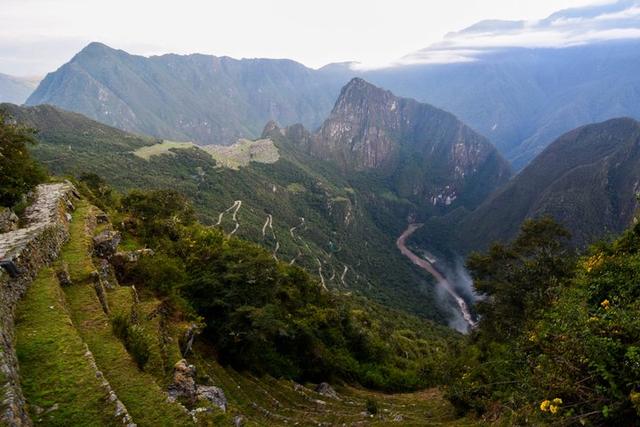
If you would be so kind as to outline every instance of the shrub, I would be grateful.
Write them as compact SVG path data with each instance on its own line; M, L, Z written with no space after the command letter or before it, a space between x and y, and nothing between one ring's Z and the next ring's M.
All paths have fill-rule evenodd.
M127 349L140 369L143 370L150 357L150 347L148 338L144 330L144 328L138 325L130 325L127 331Z
M143 370L150 357L150 347L149 340L145 332L144 328L136 324L132 324L128 316L121 314L116 314L111 319L112 330L115 336L119 338L124 343L125 347L136 363L139 369Z
M127 331L129 327L129 321L128 316L124 315L125 314L118 313L111 318L111 322L113 334L122 341L126 343L127 337Z

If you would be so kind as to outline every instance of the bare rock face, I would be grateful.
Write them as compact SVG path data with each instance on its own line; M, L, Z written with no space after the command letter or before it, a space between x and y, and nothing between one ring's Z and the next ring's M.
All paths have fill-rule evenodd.
M482 200L496 187L509 179L511 175L510 168L487 139L475 132L451 114L427 104L420 103L412 99L398 97L359 78L355 78L344 87L329 117L308 144L310 152L317 157L333 162L347 172L374 170L388 178L399 195L416 201L448 206L460 198L467 207L473 207ZM288 132L304 143L305 135L300 129Z
M97 257L104 258L108 258L116 253L119 244L121 240L121 236L120 232L109 230L105 230L93 238L94 253Z

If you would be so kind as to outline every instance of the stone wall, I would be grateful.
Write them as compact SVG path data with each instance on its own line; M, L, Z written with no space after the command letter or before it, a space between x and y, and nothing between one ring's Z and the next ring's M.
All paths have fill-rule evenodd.
M34 202L25 212L25 227L0 235L0 260L11 260L20 272L14 277L3 269L0 270L0 424L12 426L30 426L31 422L25 407L25 400L20 387L18 364L14 346L14 313L17 302L22 297L40 269L57 259L62 246L69 236L68 228L74 197L78 197L76 190L69 182L52 184L42 184L36 188Z

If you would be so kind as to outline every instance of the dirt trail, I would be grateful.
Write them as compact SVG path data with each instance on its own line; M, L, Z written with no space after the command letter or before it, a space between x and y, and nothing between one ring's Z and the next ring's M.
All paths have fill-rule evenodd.
M401 253L412 261L416 265L428 272L436 279L438 285L448 292L453 297L456 302L464 320L469 326L471 328L475 327L477 323L473 319L466 303L463 298L459 295L447 280L438 270L434 268L432 264L417 255L407 248L406 241L416 230L420 228L424 224L419 224L411 223L397 240L396 244Z
M325 283L325 279L324 278L322 268L322 263L320 259L316 257L316 260L318 264L318 272L321 282L322 287L326 290L328 291L328 289Z
M215 225L217 226L221 224L223 219L224 214L229 212L233 210L232 218L235 223L235 227L234 230L229 234L233 235L236 232L239 227L239 224L237 220L237 213L240 208L242 204L242 200L236 200L231 207L227 208L224 212L220 212L217 223Z
M265 223L262 228L262 235L264 239L266 236L266 232L267 226L270 230L272 236L275 241L275 247L273 253L272 251L272 255L276 261L278 261L277 254L278 251L280 247L280 244L275 234L275 232L273 228L273 218L271 214L268 214Z
M344 269L340 278L341 281L344 286L346 286L345 278L347 274L349 269L347 265L345 263L344 268Z

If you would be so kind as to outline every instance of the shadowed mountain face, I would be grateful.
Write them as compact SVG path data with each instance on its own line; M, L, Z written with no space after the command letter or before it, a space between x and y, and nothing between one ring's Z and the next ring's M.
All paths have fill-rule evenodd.
M344 171L372 173L385 178L396 193L419 204L449 205L459 198L464 206L474 206L481 201L495 188L510 178L510 169L488 140L475 132L449 113L426 104L422 104L412 99L400 98L359 78L355 78L344 87L329 117L315 135L311 138L310 149L315 156L334 162Z
M553 143L519 174L460 223L456 231L465 247L476 249L485 247L491 242L497 240L509 240L517 234L520 224L527 218L551 215L570 230L575 244L581 246L604 236L620 233L631 223L639 204L635 197L640 191L640 123L632 119L622 118L582 127L565 134Z
M257 137L267 120L275 120L286 124L300 122L308 126L317 126L329 111L343 80L321 73L289 60L251 59L236 60L231 58L202 55L166 55L147 58L112 49L100 43L92 43L76 55L71 61L47 76L27 101L27 105L52 104L70 111L78 112L106 124L125 130L176 140L191 141L202 144L230 144L240 137Z

